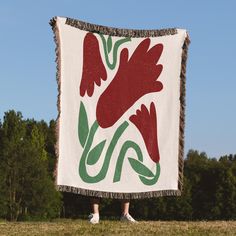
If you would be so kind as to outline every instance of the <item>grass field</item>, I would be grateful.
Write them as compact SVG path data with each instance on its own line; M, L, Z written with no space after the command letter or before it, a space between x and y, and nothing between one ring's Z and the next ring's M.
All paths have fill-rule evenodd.
M95 236L104 235L176 235L236 235L236 221L220 221L206 222L202 221L198 222L193 222L161 221L141 221L137 224L132 224L124 223L117 221L110 221L106 220L102 221L97 225L91 225L85 220L56 220L51 222L17 222L13 223L4 221L0 222L0 235L97 235Z

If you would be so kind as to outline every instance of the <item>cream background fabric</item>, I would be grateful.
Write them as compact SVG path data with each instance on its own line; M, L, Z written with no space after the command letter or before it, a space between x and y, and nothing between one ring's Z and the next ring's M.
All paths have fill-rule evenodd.
M83 40L87 32L65 24L66 18L58 17L56 22L59 31L61 58L61 87L60 106L61 112L60 116L59 139L59 157L57 171L57 185L62 185L98 191L130 193L135 192L143 192L167 190L178 190L178 163L179 141L180 87L180 78L182 47L185 39L187 35L185 30L178 29L177 34L151 38L151 46L161 43L165 46L162 54L158 63L163 65L163 71L158 79L163 83L163 90L160 92L148 94L140 98L121 118L114 126L106 129L99 129L94 138L93 146L113 135L115 129L125 120L129 122L129 126L121 137L114 151L106 178L100 182L92 184L86 183L82 181L78 173L79 161L83 150L79 142L78 135L78 117L81 100L84 104L88 115L89 125L91 126L96 119L96 105L99 97L109 84L116 72L119 65L119 55L122 48L127 47L130 55L144 38L132 38L132 41L124 44L118 49L118 63L113 71L107 69L108 79L102 82L100 87L95 86L95 91L92 97L85 96L81 97L79 91L79 87L82 74L83 60ZM127 157L135 157L135 151L129 150L126 154L120 182L113 183L114 170L119 152L123 143L129 139L138 143L143 153L145 165L155 173L155 167L147 152L144 142L138 129L129 121L129 117L135 113L138 108L144 103L148 108L151 102L155 103L157 111L158 138L160 157L160 176L156 184L152 186L146 186L140 180L129 164ZM95 165L88 167L88 172L92 175L98 173L103 162L104 154ZM99 42L101 55L105 66L105 61L101 39L97 37ZM113 42L120 38L112 36ZM108 144L106 143L105 150Z

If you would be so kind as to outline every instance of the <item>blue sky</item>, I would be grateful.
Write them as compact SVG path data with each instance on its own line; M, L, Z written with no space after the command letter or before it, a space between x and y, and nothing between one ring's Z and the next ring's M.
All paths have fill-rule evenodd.
M191 44L189 50L189 58L187 68L187 96L185 140L186 146L186 153L190 148L205 152L211 157L218 157L225 154L236 153L236 77L235 73L236 63L236 16L235 12L236 6L236 1L208 0L189 1L185 0L167 0L163 1L153 0L146 1L124 0L115 1L103 0L98 1L92 0L81 1L77 0L42 0L38 1L26 0L17 1L9 0L0 2L0 117L2 121L4 113L10 109L22 112L24 117L48 121L57 117L56 103L57 99L57 86L55 76L56 71L53 35L48 22L52 16L66 16L97 24L118 27L144 29L156 29L174 27L187 29L191 38Z

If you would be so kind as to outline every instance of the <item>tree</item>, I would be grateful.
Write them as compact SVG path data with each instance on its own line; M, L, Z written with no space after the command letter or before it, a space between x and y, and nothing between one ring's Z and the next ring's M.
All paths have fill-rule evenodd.
M3 167L2 169L2 165L0 165L0 217L4 217L5 216L7 212L6 195L6 187L4 183L5 181L6 176ZM3 133L2 124L0 120L0 163L2 162L3 156L2 152L3 148Z
M202 189L202 185L204 182L202 178L203 173L205 173L207 169L207 161L208 159L206 154L204 153L199 153L198 151L194 150L190 150L187 155L187 157L184 164L184 174L185 176L188 180L190 184L191 188L191 205L193 210L192 215L193 219L200 219L204 218L204 214L205 210L203 210L205 204L207 205L206 199L204 199L205 196L204 191L207 189Z
M5 113L4 119L1 129L1 142L2 144L0 169L1 167L1 176L3 176L1 183L5 192L4 191L5 202L7 206L7 212L5 216L7 219L14 221L20 218L35 217L42 218L55 217L60 211L60 207L61 203L60 199L60 195L54 188L53 182L48 173L48 157L44 147L45 146L45 142L43 134L37 127L34 121L24 121L20 112L10 111Z
M230 219L236 219L236 171L235 173L236 161L235 156L231 155L223 157L222 156L219 160L219 179L218 188L216 194L218 202L217 206L218 205L221 212L221 214L220 218L223 219L229 220Z
M220 160L207 158L207 156L204 152L199 154L197 151L190 150L187 156L185 163L185 174L186 178L190 181L191 187L192 202L191 203L193 210L193 219L206 219L210 220L223 219L236 219L236 178L234 170L234 156L232 155L221 157Z

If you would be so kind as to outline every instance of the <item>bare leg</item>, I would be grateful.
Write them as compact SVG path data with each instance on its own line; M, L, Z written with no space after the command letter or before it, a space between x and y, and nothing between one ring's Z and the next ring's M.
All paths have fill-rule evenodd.
M99 207L100 199L98 198L91 198L90 202L91 202L92 213L95 214L99 214Z
M123 201L122 199L121 206L121 211L122 215L125 215L129 213L129 209L130 201L128 199L124 199Z
M100 199L98 198L91 198L90 201L91 202L92 214L89 215L89 221L91 224L95 224L99 223L99 207Z
M122 199L121 206L121 221L131 222L132 223L136 223L137 221L129 214L129 210L130 202L128 199L124 199L123 201Z

